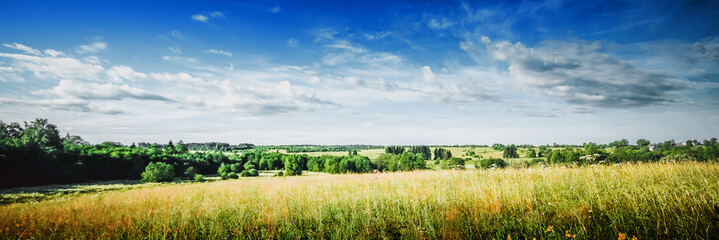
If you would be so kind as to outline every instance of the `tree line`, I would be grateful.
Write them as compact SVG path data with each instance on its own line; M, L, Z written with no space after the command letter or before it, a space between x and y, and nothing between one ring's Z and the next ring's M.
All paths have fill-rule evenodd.
M78 136L68 135L61 137L56 126L42 118L22 124L0 122L0 187L8 187L77 182L92 180L131 179L142 179L146 181L163 181L178 177L189 179L201 180L205 174L216 174L225 179L230 178L258 176L260 171L273 170L279 175L301 175L303 171L334 173L364 173L374 171L408 171L427 168L427 161L431 160L442 169L464 169L465 159L454 157L449 149L436 146L433 151L429 146L389 146L385 148L385 153L374 160L357 154L357 149L347 147L349 154L344 156L310 156L303 154L286 154L269 151L264 147L249 149L253 144L228 145L217 143L196 144L170 141L166 144L142 144L126 146L119 143L107 142L93 145L88 143ZM631 145L624 139L602 145L586 143L579 147L569 146L557 148L547 145L539 146L537 152L533 146L496 144L491 147L503 150L503 158L519 158L518 149L528 147L526 157L534 159L529 164L541 162L552 164L581 164L605 162L648 161L681 161L686 160L701 161L716 160L719 156L719 145L716 138L704 141L690 140L685 143L670 141L653 144L644 139L639 139L636 145ZM488 158L477 161L477 168L505 167L506 163L500 158ZM194 149L232 149L230 155L219 151L191 151ZM377 146L365 145L355 145L359 148ZM237 147L245 148L238 151Z

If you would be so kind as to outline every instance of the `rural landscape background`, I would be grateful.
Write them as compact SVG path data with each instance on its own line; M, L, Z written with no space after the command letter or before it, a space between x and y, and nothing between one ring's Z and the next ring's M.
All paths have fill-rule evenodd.
M631 239L716 239L719 234L719 36L719 1L274 1L69 1L0 1L0 153L0 239Z

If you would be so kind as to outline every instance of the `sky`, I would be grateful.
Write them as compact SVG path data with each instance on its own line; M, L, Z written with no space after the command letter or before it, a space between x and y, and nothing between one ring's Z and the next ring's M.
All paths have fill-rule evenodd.
M78 135L92 143L111 141L126 143L175 141L273 144L375 144L387 145L450 144L581 144L586 142L605 143L624 138L633 142L641 137L653 141L719 138L719 1L376 1L0 1L0 121L20 122L43 118L58 126L62 134Z

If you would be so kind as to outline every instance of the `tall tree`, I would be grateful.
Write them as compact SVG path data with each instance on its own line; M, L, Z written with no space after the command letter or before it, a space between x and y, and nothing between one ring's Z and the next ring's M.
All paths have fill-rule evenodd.
M519 154L517 152L517 148L515 145L511 145L506 147L503 153L503 157L506 158L518 158L519 156Z
M640 149L641 148L648 146L650 143L650 141L645 139L638 139L636 142Z

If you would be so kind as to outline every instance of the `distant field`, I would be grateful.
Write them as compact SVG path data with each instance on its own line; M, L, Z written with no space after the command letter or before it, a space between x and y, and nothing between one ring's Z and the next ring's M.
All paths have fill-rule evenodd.
M369 149L365 150L362 150L358 151L358 155L366 156L370 158L370 159L374 159L378 157L380 155L384 153L384 149ZM348 152L344 151L345 152L314 152L292 153L295 154L305 154L309 156L319 156L326 155L339 156L348 155ZM274 152L276 151L282 153L288 153L284 150L271 150L268 152Z
M623 164L619 166L553 167L542 168L448 171L421 171L396 173L332 175L270 178L248 178L215 182L163 184L119 191L106 191L32 203L0 205L0 239L94 239L98 238L149 239L175 238L180 239L270 238L293 239L338 238L342 239L393 238L419 239L434 238L469 239L563 239L568 238L593 239L714 239L719 233L719 164L690 162L686 163Z

